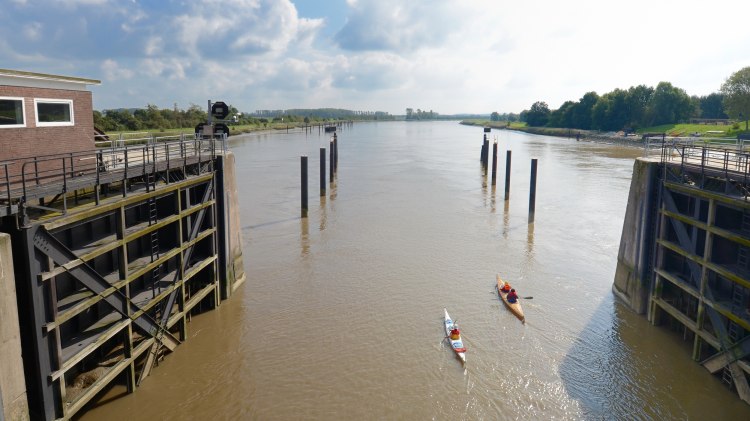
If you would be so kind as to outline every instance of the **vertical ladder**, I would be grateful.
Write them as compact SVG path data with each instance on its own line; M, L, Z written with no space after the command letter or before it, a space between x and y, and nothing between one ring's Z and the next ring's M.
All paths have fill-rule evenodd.
M151 257L151 262L158 260L160 256L159 246L158 229L151 231L150 235ZM158 221L158 216L156 198L152 198L148 199L149 215L149 226L155 225ZM152 299L157 295L156 289L161 273L161 265L158 265L152 269Z
M738 254L737 263L738 265L743 271L747 269L748 265L748 249L745 247L740 245L738 250Z
M728 327L728 337L730 344L734 344L737 342L737 338L739 334L739 326L730 319ZM722 369L722 382L730 387L734 384L733 377L730 369L730 365L728 364Z
M744 211L743 212L741 227L741 232L746 235L750 234L750 212Z

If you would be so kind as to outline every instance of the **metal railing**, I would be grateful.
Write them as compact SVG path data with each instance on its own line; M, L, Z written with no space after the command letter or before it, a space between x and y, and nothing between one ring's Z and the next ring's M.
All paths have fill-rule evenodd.
M176 135L178 136L150 137L146 143L124 146L114 146L87 151L29 157L0 162L0 216L19 212L34 199L40 199L40 203L47 197L62 197L64 201L68 191L86 188L94 188L97 205L99 200L99 187L104 183L121 182L124 187L129 179L135 178L159 171L168 171L180 168L184 171L187 166L212 161L216 155L226 153L226 137L204 138L194 136ZM68 208L64 202L63 212ZM202 172L213 171L212 167ZM127 194L123 186L123 195ZM41 204L33 207L45 207ZM165 181L169 184L169 176Z
M665 143L662 148L661 164L672 164L679 168L680 179L690 179L689 175L692 174L704 181L706 176L719 177L727 183L733 183L745 200L750 199L750 153L743 152L740 139L736 148L709 147L686 144Z
M644 139L644 156L652 156L658 154L667 155L674 156L679 155L677 149L684 147L698 148L700 147L712 149L733 150L740 153L746 150L744 139L730 138L713 138L691 137L676 137L652 136ZM664 147L669 148L665 151Z

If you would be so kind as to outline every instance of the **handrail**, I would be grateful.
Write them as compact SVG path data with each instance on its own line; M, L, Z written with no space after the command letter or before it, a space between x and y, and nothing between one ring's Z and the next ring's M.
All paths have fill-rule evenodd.
M85 151L52 154L27 157L0 162L0 200L7 201L7 214L13 213L14 205L18 205L19 212L32 199L47 196L62 195L64 211L67 206L65 203L67 190L81 188L81 184L90 181L89 187L96 187L95 200L98 205L98 193L104 174L122 171L123 187L128 179L141 173L145 175L156 170L159 163L165 162L167 170L186 167L190 157L194 157L201 163L213 160L217 154L226 152L226 136L213 138L199 138L195 136L176 135L172 136L154 137L151 142L144 144L101 148ZM212 171L213 167L209 166L206 171ZM20 170L13 171L14 166ZM122 195L126 195L125 188Z

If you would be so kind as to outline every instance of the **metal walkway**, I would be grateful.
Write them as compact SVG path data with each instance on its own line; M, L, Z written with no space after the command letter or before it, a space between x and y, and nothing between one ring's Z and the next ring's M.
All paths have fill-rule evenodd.
M17 214L26 215L27 209L32 208L44 211L67 213L70 193L77 199L78 192L91 194L97 206L102 192L109 192L112 186L116 186L124 198L135 184L141 183L147 187L155 182L154 177L162 173L163 181L167 184L174 180L174 173L178 174L177 179L187 178L189 169L198 167L196 175L212 169L202 168L201 164L210 165L216 155L226 151L226 137L215 139L204 139L193 136L181 136L147 139L145 144L103 148L88 151L30 157L0 162L0 217Z

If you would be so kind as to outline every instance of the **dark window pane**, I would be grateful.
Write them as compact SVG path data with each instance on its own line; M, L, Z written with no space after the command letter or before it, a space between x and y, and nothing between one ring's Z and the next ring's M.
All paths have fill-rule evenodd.
M51 103L37 102L37 116L39 122L71 122L70 111L70 104L66 103Z
M0 125L24 125L23 112L23 104L22 100L8 99L0 99Z

